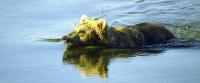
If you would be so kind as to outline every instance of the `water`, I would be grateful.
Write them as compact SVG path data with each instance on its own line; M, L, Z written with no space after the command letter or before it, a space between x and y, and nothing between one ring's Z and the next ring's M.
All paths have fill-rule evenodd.
M86 50L84 52L75 50L67 50L62 42L58 42L56 43L40 41L41 38L58 38L74 30L73 26L78 22L81 15L85 14L92 17L95 17L103 14L108 21L109 25L129 25L144 22L150 22L163 25L172 31L179 38L200 40L200 2L197 0L126 0L98 0L94 1L88 0L46 0L0 0L0 38L2 39L0 42L0 83L68 83L76 83L80 82L87 83L101 83L105 82L116 83L122 83L120 82L130 83L134 82L139 83L184 83L199 83L200 71L199 62L200 64L199 47L189 48L173 48L167 49L157 52L147 52L130 50L126 51L122 50L99 50L94 51ZM87 51L94 53L95 56L90 57ZM66 58L66 56L70 56L72 58Z

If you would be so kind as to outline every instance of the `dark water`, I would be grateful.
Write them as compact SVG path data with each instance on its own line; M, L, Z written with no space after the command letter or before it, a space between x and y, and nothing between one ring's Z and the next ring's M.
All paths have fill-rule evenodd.
M90 0L31 0L0 0L0 39L1 37L0 46L0 83L75 83L101 83L105 82L116 83L148 83L200 83L200 69L199 62L200 64L199 47L185 48L176 48L147 50L134 50L112 49L70 49L72 50L67 49L61 41L56 43L40 41L41 38L58 38L75 29L72 27L78 22L81 15L85 14L92 17L95 17L103 14L108 21L108 25L129 25L144 22L150 22L163 25L172 31L179 38L200 40L200 4L199 0L98 0L94 1Z

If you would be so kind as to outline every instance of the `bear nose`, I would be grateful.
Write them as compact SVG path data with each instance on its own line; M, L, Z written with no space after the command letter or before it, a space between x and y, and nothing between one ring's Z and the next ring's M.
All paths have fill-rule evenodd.
M64 36L61 38L67 42L70 41L68 40L70 39L65 36Z
M65 40L66 38L66 36L62 36L62 39Z

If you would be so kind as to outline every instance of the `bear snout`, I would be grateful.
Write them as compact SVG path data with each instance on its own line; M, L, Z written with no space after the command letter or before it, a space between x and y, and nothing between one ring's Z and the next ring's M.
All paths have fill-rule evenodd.
M65 40L67 38L64 36L62 36L62 39Z
M69 38L68 38L65 36L63 36L62 39L66 41L64 42L69 42Z

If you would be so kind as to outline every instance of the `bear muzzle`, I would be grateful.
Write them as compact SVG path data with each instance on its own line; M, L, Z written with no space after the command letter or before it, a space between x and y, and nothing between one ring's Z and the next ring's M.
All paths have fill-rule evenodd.
M62 38L65 42L69 42L69 38L68 38L65 36L62 37Z

